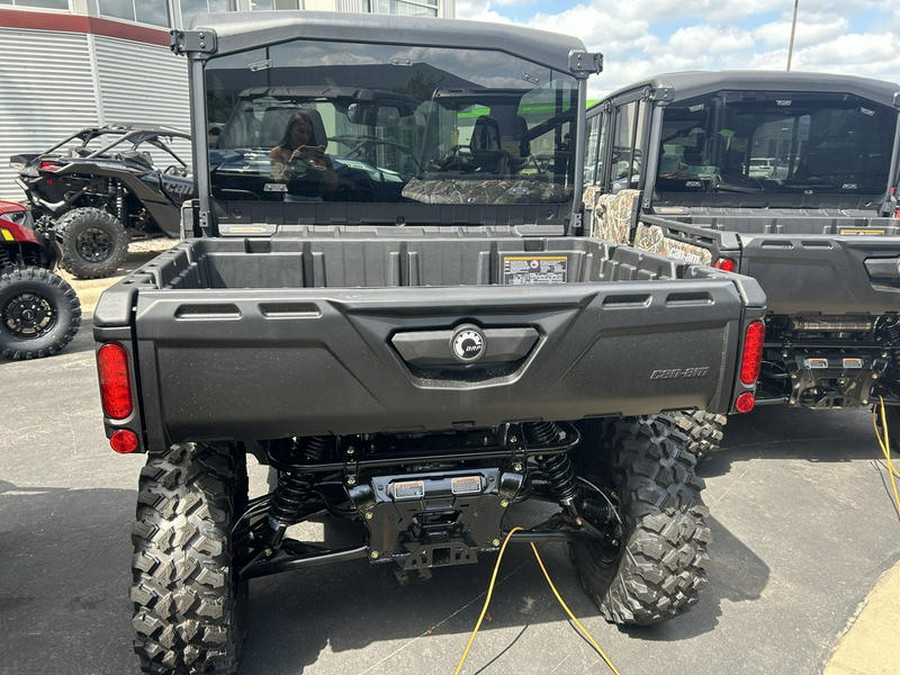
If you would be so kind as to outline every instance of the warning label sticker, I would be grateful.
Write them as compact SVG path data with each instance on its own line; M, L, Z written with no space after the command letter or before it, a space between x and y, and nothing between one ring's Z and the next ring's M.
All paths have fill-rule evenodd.
M503 256L503 284L510 285L527 285L567 283L567 268L568 258L564 255L559 256Z
M886 234L885 229L859 228L839 228L839 235L853 235L876 236L882 236Z

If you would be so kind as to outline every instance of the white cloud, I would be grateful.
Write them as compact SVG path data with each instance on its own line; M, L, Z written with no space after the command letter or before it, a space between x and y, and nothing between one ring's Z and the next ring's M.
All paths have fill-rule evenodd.
M795 47L805 44L809 45L829 41L847 33L848 27L848 22L846 18L823 15L815 18L806 18L800 23L799 19L795 35ZM790 17L788 20L768 23L758 27L752 31L753 37L763 45L767 47L786 45L789 43L791 24Z
M695 58L699 56L709 59L719 54L726 54L751 48L755 45L752 37L747 31L736 28L730 28L708 25L695 25L677 30L671 37L664 47L673 53L687 55Z
M579 37L589 49L604 53L605 71L591 83L591 96L605 93L652 74L679 70L740 68L785 70L793 6L790 0L638 0L613 5L609 0L583 0L565 11L553 12L534 0L457 0L457 18L510 22L503 14L514 4L516 16L524 16L529 7L542 8L525 21L528 26ZM900 4L895 0L858 0L850 6L843 0L800 0L792 70L853 73L900 82L900 30ZM671 32L663 31L673 25Z
M513 23L508 19L490 7L500 4L489 0L456 0L455 7L455 16L459 19L500 23Z
M821 43L796 50L794 57L794 68L798 70L804 69L848 73L891 80L896 82L900 81L900 38L895 31L876 34L852 34L844 35L826 43Z

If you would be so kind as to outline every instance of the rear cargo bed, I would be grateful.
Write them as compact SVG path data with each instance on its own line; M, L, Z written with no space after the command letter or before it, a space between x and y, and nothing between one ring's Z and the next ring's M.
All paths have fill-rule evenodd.
M142 379L143 417L151 444L217 437L256 439L327 433L414 432L488 426L505 422L576 419L588 416L647 413L687 407L724 411L730 407L745 304L752 305L749 319L762 313L763 297L754 281L621 248L612 251L598 240L466 237L357 239L332 237L314 239L198 240L181 243L106 292L95 313L95 335L100 342L129 336ZM484 341L483 358L467 365L454 357L451 343L460 327L476 326ZM566 283L533 283L550 279Z
M775 314L802 315L880 314L900 308L900 222L896 219L822 215L790 216L763 213L735 215L642 216L641 221L647 226L659 226L667 237L699 246L711 252L712 260L732 257L738 264L738 272L756 278L766 291L768 309Z

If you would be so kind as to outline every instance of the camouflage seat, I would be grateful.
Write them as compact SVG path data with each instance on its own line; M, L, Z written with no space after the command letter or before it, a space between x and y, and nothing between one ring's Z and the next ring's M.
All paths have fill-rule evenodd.
M666 237L662 228L657 225L649 225L639 222L635 231L634 246L639 249L664 256L670 259L679 260L690 263L698 263L706 265L712 264L712 256L709 250L698 246Z
M559 203L569 199L570 190L559 185L532 178L498 178L488 179L477 177L453 177L445 176L413 178L403 188L402 197L427 204L514 204L537 203Z
M631 189L625 189L615 193L605 193L597 186L591 186L585 190L583 198L584 207L588 212L588 230L591 237L599 238L612 243L625 244L630 244L632 230L637 220L640 201L640 191Z

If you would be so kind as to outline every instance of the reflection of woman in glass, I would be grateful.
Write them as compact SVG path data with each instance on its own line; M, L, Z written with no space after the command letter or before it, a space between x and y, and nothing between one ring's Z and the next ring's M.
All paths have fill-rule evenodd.
M270 159L273 179L289 181L300 179L305 183L317 183L322 191L333 191L337 186L337 178L331 160L324 152L324 146L308 145L313 139L313 125L307 113L297 111L290 117L283 137L279 144L270 151Z

